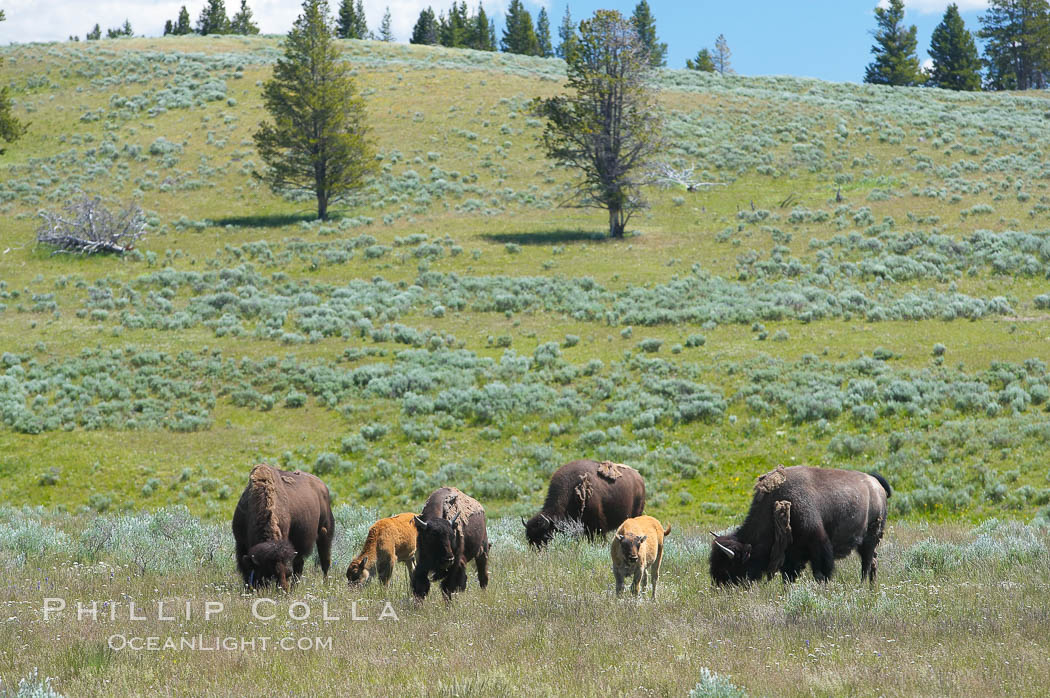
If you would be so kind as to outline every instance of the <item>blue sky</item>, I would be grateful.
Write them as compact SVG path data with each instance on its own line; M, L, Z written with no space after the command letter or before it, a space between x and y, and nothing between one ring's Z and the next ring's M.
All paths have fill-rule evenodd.
M725 34L732 54L731 63L738 73L749 75L788 75L813 77L834 81L862 81L865 67L871 60L870 50L873 40L875 0L800 0L793 2L766 0L755 2L719 2L708 0L647 0L657 21L658 36L669 45L668 67L680 68L703 47L712 48L718 35ZM917 25L920 58L925 60L932 33L949 3L932 0L905 1L907 23ZM637 1L613 2L597 0L571 0L569 4L574 20L603 7L613 7L629 15ZM978 29L978 18L987 2L957 0L965 22L971 31ZM565 1L554 0L548 10L556 27L565 11Z
M870 60L875 0L822 0L731 2L707 0L648 0L657 22L658 35L669 44L668 67L679 68L702 47L712 47L718 34L725 34L732 53L732 65L739 73L749 75L797 75L836 81L860 81ZM122 24L125 18L130 19L136 34L160 35L165 19L173 18L184 3L195 21L205 0L0 0L0 9L5 9L9 20L0 24L0 45L15 41L62 40L73 34L82 36L98 21L104 28ZM395 33L405 42L422 6L432 5L436 12L449 6L452 0L363 0L370 27L376 28L387 5L392 9ZM301 0L248 0L264 33L286 32L301 7ZM937 0L906 0L906 23L918 25L920 56L925 60L931 34L949 2ZM569 0L572 16L577 22L600 8L617 9L629 15L638 0ZM555 34L566 7L566 0L523 0L534 15L542 5L547 8ZM977 17L987 4L987 0L957 0L969 29L978 29ZM485 0L486 11L501 23L508 0ZM231 15L240 0L225 0ZM467 0L473 8L477 0ZM336 7L339 0L329 0Z

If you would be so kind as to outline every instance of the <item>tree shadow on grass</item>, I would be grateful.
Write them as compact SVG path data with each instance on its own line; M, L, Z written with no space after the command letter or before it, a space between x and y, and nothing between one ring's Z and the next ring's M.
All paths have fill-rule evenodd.
M225 218L208 219L211 225L221 227L229 226L251 228L278 228L297 224L303 222L312 222L317 220L316 212L268 214L224 217ZM327 222L333 222L342 217L338 214L330 214Z
M608 234L603 232L583 231L554 230L549 231L522 233L498 233L486 234L481 237L491 242L504 244L533 245L537 246L558 244L588 242L601 242L610 240Z

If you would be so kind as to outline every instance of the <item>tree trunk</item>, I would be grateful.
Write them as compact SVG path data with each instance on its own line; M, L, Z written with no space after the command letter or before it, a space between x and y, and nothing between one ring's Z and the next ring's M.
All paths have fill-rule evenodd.
M318 213L318 219L323 220L327 220L327 215L328 203L327 196L319 191L317 195Z
M609 208L609 237L613 239L622 239L624 236L624 230L625 226L621 216L622 210L619 206L611 205Z

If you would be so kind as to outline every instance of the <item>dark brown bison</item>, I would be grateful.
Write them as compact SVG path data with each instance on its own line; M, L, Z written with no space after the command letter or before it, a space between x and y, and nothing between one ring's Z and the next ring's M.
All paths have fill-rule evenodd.
M232 525L236 546L237 564L246 584L255 587L274 580L287 591L293 574L299 577L302 573L304 560L316 544L322 571L326 577L330 564L330 553L334 530L329 491L325 484L316 476L298 471L287 472L261 463L251 470L249 482L238 503L233 518Z
M425 598L429 591L431 581L441 580L441 590L447 602L453 593L465 590L467 581L466 564L471 560L475 561L480 586L483 590L488 584L487 562L490 545L487 535L485 512L481 504L456 488L444 487L432 493L423 507L422 514L414 519L418 534L416 546L416 563L411 580L412 593L417 600Z
M826 582L832 574L835 560L857 551L862 561L861 576L875 585L877 568L877 548L884 531L891 488L881 475L844 470L799 466L779 467L759 478L754 489L753 501L744 523L733 533L723 536L714 535L710 560L710 573L714 582L720 585L745 583L780 572L785 581L794 581L809 562L817 581Z
M642 515L645 503L645 484L641 476L635 469L608 461L576 460L562 466L552 475L544 505L540 512L527 521L522 517L528 541L538 548L545 546L561 528L561 521L572 520L581 523L588 537L601 536L615 530L625 519Z

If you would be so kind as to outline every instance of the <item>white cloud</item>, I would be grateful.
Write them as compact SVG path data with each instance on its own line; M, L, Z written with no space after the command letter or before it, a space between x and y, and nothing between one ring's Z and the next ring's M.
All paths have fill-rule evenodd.
M120 26L129 18L136 35L156 36L162 33L165 20L176 19L181 6L186 5L195 24L204 0L1 0L8 20L0 24L0 45L17 42L64 40L72 34L82 38L98 22L104 34L107 28ZM430 5L438 12L451 4L451 0L364 0L365 13L370 29L377 31L386 8L390 7L394 34L397 40L407 42L420 11ZM301 10L301 2L294 0L247 0L262 33L285 34ZM510 0L484 0L485 12L499 24ZM549 0L526 0L526 4L535 14L541 6L549 6ZM226 0L227 10L231 16L240 5L240 0ZM339 0L329 0L334 13L338 8ZM472 12L477 6L476 0L467 0Z
M988 0L905 0L905 7L906 11L912 11L924 14L943 13L949 4L953 2L958 5L958 9L963 12L975 10L985 10L988 6ZM888 0L879 0L879 7L888 7Z

